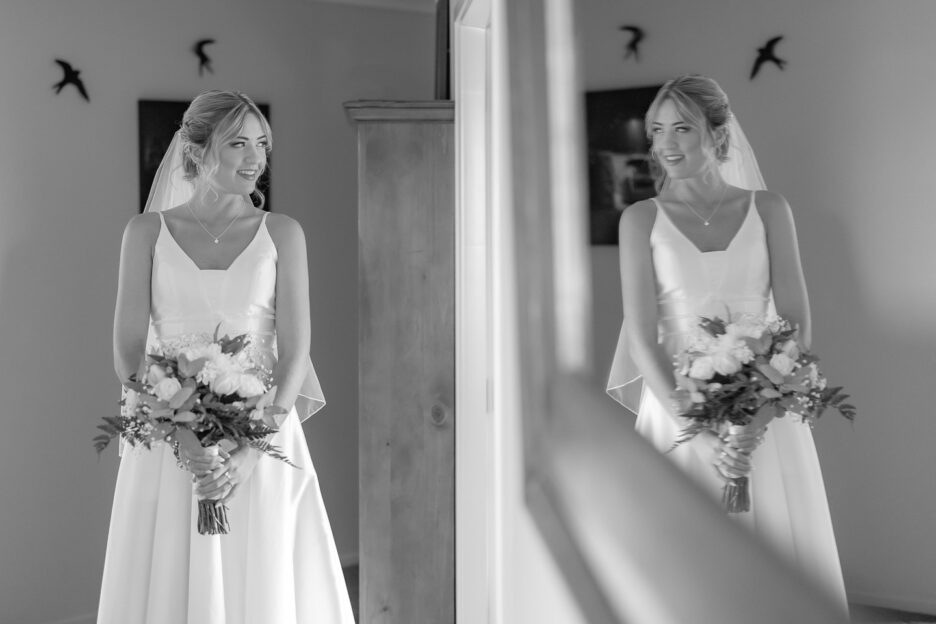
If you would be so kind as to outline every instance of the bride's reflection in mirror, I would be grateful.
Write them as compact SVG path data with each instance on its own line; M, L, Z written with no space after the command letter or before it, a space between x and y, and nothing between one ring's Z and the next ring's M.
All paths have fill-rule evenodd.
M755 355L743 338L764 336L773 313L800 329L789 350L810 347L809 307L791 210L783 196L765 190L755 157L722 89L713 79L689 74L665 82L646 112L646 125L651 142L650 157L662 169L656 197L627 206L620 220L619 239L624 321L608 384L608 393L637 414L636 429L734 513L833 595L846 607L844 588L815 448L809 427L778 414L772 406L752 407L737 415L747 422L712 419L691 438L685 439L693 409L704 401L703 384L717 374L727 383ZM682 352L698 343L698 318L703 317L737 325L746 332L730 344L724 339L713 340L714 354L701 357L684 375L694 380L692 392L678 390L672 364ZM643 383L640 403L626 401L626 385ZM711 385L710 400L717 398L720 389Z
M927 456L935 435L927 419L936 335L929 320L936 306L927 269L935 260L926 236L933 223L925 172L936 165L924 128L909 120L925 119L936 88L920 79L936 46L923 24L936 18L936 7L905 2L900 7L837 2L779 7L679 2L635 12L602 1L576 3L585 90L591 92L661 85L674 76L698 72L718 80L754 149L770 193L758 192L753 198L709 182L702 187L683 184L684 136L669 137L674 119L696 130L691 113L656 110L649 122L661 124L651 138L662 168L673 183L660 189L656 203L631 200L623 210L621 247L597 240L591 251L594 284L595 370L612 370L621 324L655 347L656 291L651 304L635 300L682 270L689 281L711 279L720 256L737 253L733 236L750 232L747 216L761 216L769 249L771 283L778 308L786 305L779 289L771 219L790 208L806 283L812 345L831 384L844 386L859 411L853 427L829 410L813 431L849 603L936 614L936 596L926 580L936 575L931 540L917 518L934 514L932 486L919 468L919 458ZM662 354L637 347L634 359L649 388L636 425L652 438L657 433L648 406L654 394L667 395L673 379L653 382L654 370L669 370ZM644 33L638 58L624 56L632 33L619 28L638 25ZM760 49L780 34L771 51L783 64L763 63L751 78ZM750 254L729 263L732 270L757 268ZM765 471L758 469L763 445L752 453L755 480ZM864 35L880 32L888 41L881 49ZM660 414L671 414L668 397L652 408ZM707 128L713 144L720 140L716 124ZM769 206L774 190L787 202ZM767 442L780 424L768 425ZM645 272L628 273L638 263ZM711 437L712 448L725 444ZM622 407L622 418L634 417Z

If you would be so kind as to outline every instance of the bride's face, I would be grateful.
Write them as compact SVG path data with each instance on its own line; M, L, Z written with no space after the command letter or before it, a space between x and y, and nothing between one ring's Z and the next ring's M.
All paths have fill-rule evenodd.
M673 179L681 179L695 177L705 172L711 164L712 158L710 151L706 149L706 139L700 130L682 117L672 100L667 99L660 105L656 117L651 124L652 149L658 162L665 169L667 176Z
M208 177L209 184L219 193L245 195L254 192L258 180L266 165L269 141L259 120L255 115L250 114L245 117L243 125L235 135L217 149L218 166Z

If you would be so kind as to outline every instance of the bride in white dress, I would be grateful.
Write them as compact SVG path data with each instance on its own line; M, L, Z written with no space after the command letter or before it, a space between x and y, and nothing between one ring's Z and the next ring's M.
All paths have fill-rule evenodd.
M628 206L620 221L620 262L624 309L624 321L608 385L608 394L637 413L636 429L662 452L667 452L688 421L680 416L682 407L669 399L675 387L673 356L685 347L688 334L702 316L732 318L745 313L762 314L772 309L800 327L802 343L810 345L810 311L791 210L782 195L766 191L750 147L729 108L727 97L714 80L699 76L682 76L664 84L645 116L652 145L651 155L665 172L658 197ZM722 438L709 430L667 454L704 488L719 500L727 478L750 476L751 512L735 515L847 609L843 580L819 463L809 427L786 418L773 419L765 410L743 432Z
M202 448L194 438L180 438L179 461L165 443L148 450L123 446L114 499L97 621L101 624L293 624L304 623L353 624L351 606L313 466L300 422L325 404L309 355L310 333L309 293L305 237L298 222L282 214L269 214L255 208L250 196L263 200L255 185L265 166L273 138L267 121L250 98L238 93L210 91L193 100L154 181L147 212L130 220L122 245L114 333L115 368L122 382L140 372L145 353L156 346L170 351L211 337L219 323L221 335L251 334L253 353L271 366L277 391L274 403L290 411L279 432L271 439L299 468L295 468L246 446L228 452ZM231 530L227 535L200 535L196 529L197 511L196 497L225 501Z

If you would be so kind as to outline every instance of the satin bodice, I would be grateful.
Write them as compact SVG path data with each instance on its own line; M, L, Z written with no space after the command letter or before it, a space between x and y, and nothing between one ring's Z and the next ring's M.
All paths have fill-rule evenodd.
M182 333L213 331L220 322L224 331L250 331L260 328L271 329L275 318L275 295L277 251L266 227L266 213L251 241L226 270L200 269L178 244L166 226L164 216L160 213L163 222L154 248L151 288L151 317L157 336L167 338Z
M277 359L276 310L277 250L266 224L268 214L264 214L253 238L226 270L200 269L179 245L167 228L164 215L160 212L161 228L154 246L151 279L151 321L149 341L169 353L194 344L212 340L217 330L219 336L234 336L246 333L251 337L247 350L258 364L273 369ZM326 404L311 358L307 358L306 373L296 403L299 418L303 420Z
M658 339L669 355L675 355L686 346L691 331L698 326L700 316L717 317L727 321L745 314L762 314L771 310L770 266L765 227L755 204L755 193L752 191L743 221L725 250L703 252L679 230L656 200L656 217L650 233L650 243L655 277L658 318ZM622 326L609 377L607 392L616 400L636 413L641 396L640 373L630 356L626 327Z
M171 347L212 336L218 327L220 335L250 334L255 348L261 348L275 354L275 299L277 252L266 226L265 213L253 238L226 270L201 270L178 244L166 225L164 216L160 213L162 224L154 249L151 286L151 321L155 336L162 344Z
M657 203L657 215L650 237L651 249L656 280L659 332L661 341L668 345L671 353L680 348L681 338L698 325L700 316L719 317L726 321L748 313L762 314L767 310L770 293L770 276L769 257L764 226L754 202L754 192L751 198L741 225L725 250L702 252L681 232L662 208Z

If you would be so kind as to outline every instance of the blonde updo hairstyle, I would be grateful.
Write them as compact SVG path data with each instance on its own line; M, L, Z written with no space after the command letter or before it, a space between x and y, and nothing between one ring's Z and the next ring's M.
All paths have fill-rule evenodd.
M238 135L248 114L256 115L267 138L266 151L268 155L272 147L272 133L268 121L253 101L245 94L234 91L209 90L201 93L193 100L184 114L179 132L183 152L182 163L185 179L193 181L201 175L211 176L219 168L219 150L221 146ZM261 208L265 202L265 197L259 189L255 189L253 197Z
M645 118L648 139L653 142L652 123L656 118L663 103L668 100L672 102L680 116L689 124L699 130L703 137L703 148L709 151L715 162L720 163L727 161L730 142L729 128L728 123L732 115L727 95L713 79L699 75L685 75L670 80L661 87L647 111ZM656 158L651 147L651 159ZM660 179L659 186L663 185L665 179Z

